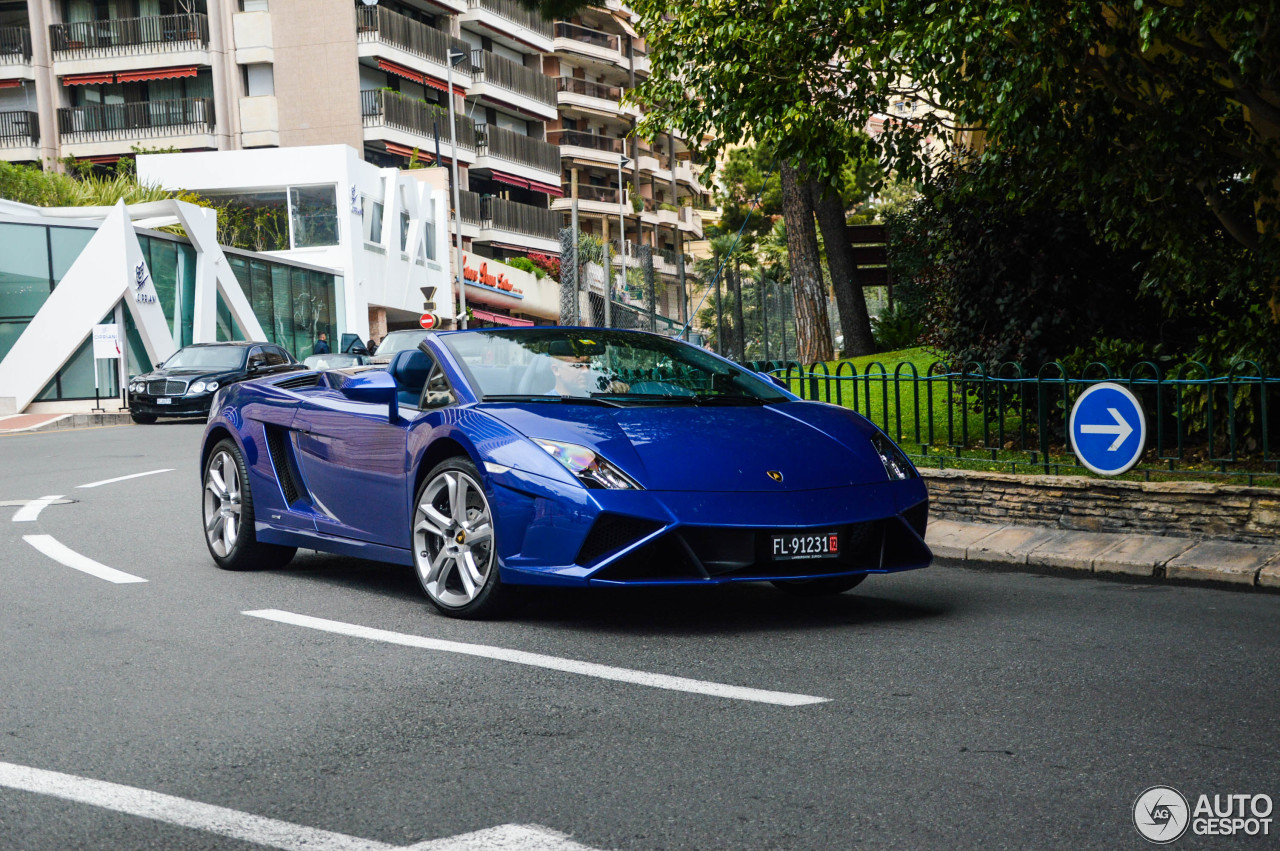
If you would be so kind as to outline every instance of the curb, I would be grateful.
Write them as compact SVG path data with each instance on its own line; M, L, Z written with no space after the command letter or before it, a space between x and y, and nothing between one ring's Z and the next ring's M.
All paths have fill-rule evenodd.
M117 413L72 413L57 415L49 415L50 419L20 427L5 428L6 418L0 418L0 435L40 432L104 426L131 425L133 420L127 411Z
M1082 575L1094 574L1111 578L1134 577L1172 582L1280 590L1280 545L1249 544L1215 539L1075 531L1043 527L988 524L935 520L927 528L926 541L937 559L998 568Z

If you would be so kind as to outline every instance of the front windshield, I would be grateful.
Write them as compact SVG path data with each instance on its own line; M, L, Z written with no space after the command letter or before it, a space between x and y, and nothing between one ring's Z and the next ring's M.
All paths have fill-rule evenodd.
M361 359L357 356L349 354L311 355L304 360L304 365L313 369L336 369L360 365Z
M406 331L402 332L393 332L387 335L378 346L376 353L380 356L397 353L397 352L416 348L425 337L428 332L424 331Z
M661 336L616 330L548 328L544 329L498 329L442 335L440 339L465 366L486 401L525 399L569 400L592 399L615 404L694 404L715 403L752 404L787 401L789 397L767 382L696 347Z
M167 369L192 368L215 369L234 369L241 366L246 349L242 347L222 346L194 346L181 349L162 365Z

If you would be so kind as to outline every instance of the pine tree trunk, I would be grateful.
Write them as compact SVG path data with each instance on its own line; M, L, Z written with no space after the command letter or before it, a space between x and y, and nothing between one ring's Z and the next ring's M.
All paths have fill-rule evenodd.
M742 299L742 289L741 274L734 263L730 268L730 280L734 294L734 301L733 308L736 335L735 339L738 363L744 363L746 359L745 350L745 344L746 330Z
M807 182L791 162L782 162L780 170L783 213L785 219L796 325L796 357L803 365L834 359L828 320L825 288L821 272L812 201Z
M864 294L858 278L855 258L848 232L843 204L836 189L812 180L809 184L818 224L822 233L843 335L843 353L847 356L869 355L875 353L875 344Z

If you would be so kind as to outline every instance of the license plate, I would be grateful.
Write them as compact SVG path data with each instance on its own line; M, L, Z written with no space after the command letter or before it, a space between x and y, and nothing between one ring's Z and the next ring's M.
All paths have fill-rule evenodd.
M771 535L771 557L775 560L787 560L835 558L839 557L839 536L836 531L813 533L775 534Z
M172 399L167 397L160 397L155 400L157 405L166 405L172 403Z

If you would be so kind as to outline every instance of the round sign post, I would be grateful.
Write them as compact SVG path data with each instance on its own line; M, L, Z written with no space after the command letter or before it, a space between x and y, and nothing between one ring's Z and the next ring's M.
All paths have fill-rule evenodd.
M431 330L437 327L439 323L438 317L433 313L423 313L420 319L420 324L423 329L427 330Z
M1081 394L1072 409L1069 424L1069 433L1072 449L1083 466L1095 473L1106 476L1115 476L1126 472L1137 464L1145 447L1146 421L1140 402L1126 387L1110 382L1103 382L1090 387Z

